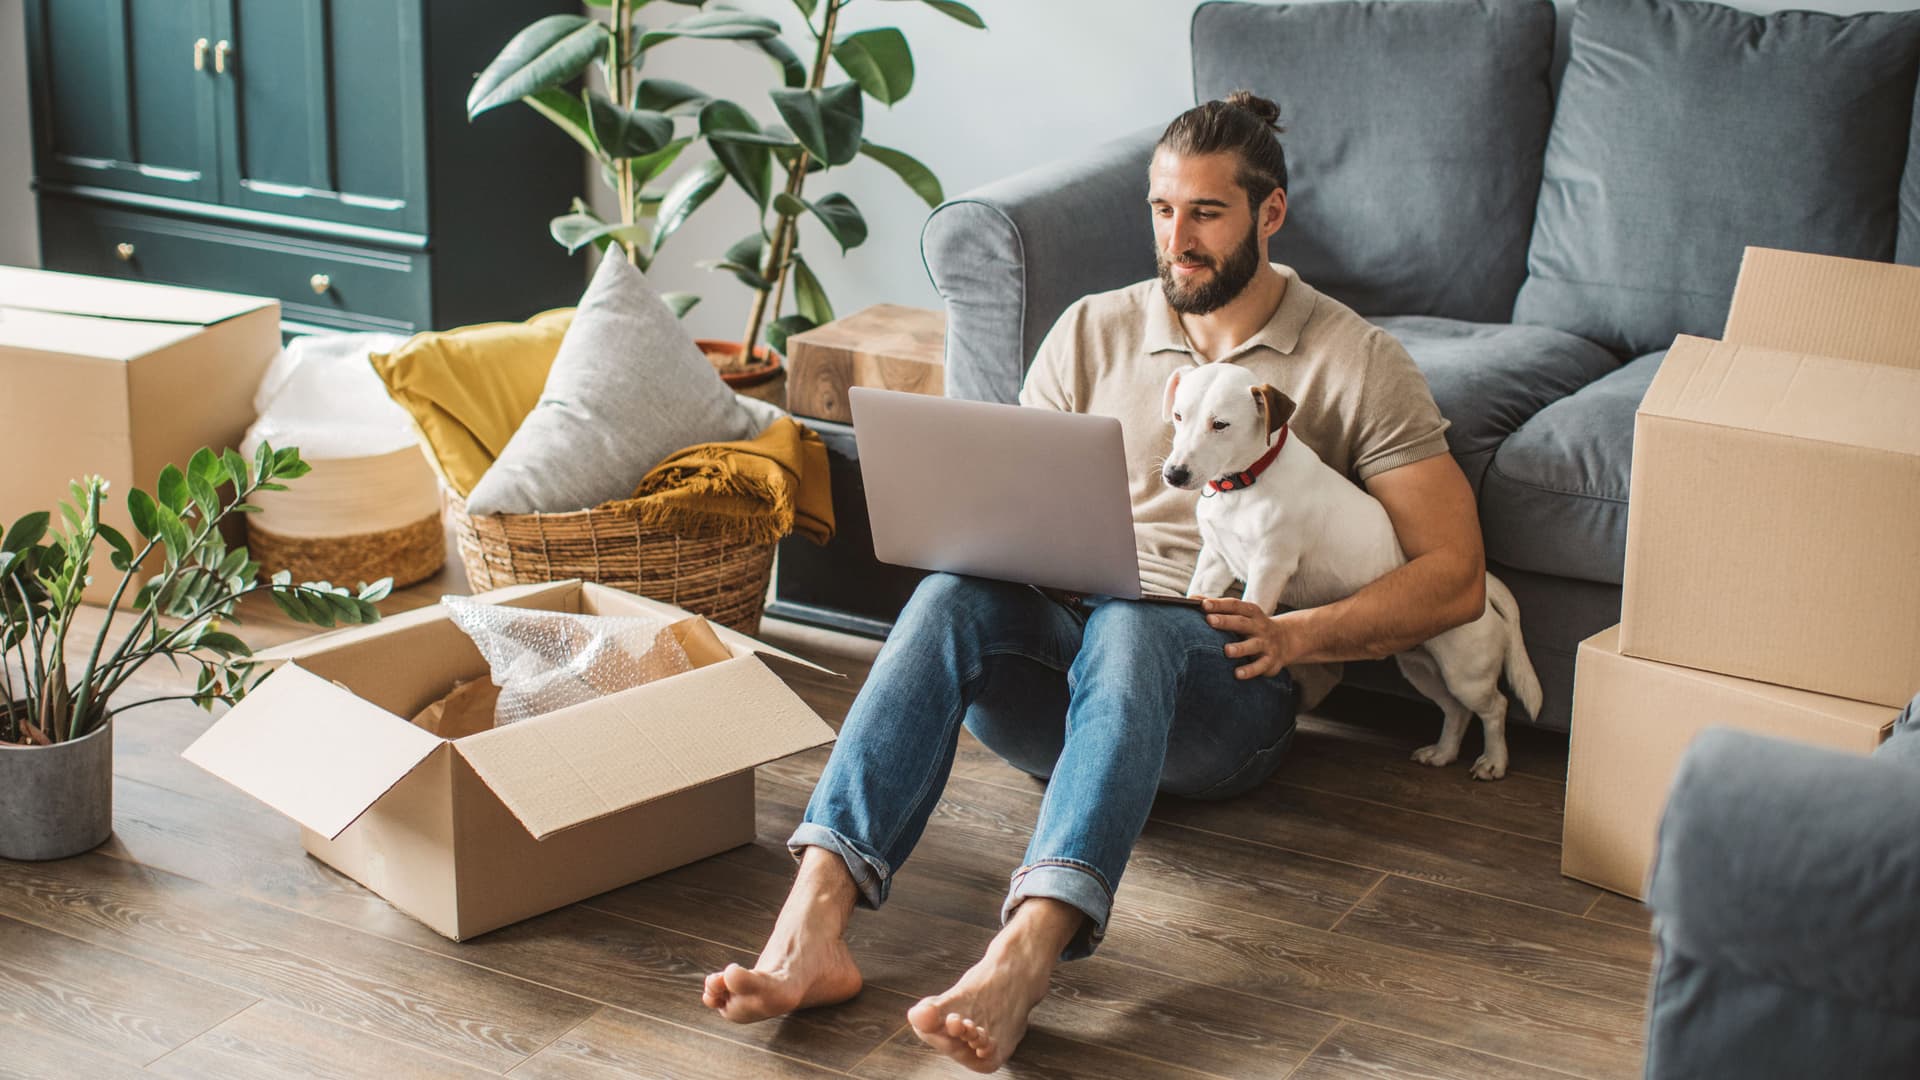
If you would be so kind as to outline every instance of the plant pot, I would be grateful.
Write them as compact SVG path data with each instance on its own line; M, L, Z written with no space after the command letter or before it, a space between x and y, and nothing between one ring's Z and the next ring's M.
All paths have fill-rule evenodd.
M713 364L727 385L737 393L763 400L785 407L785 370L781 355L763 344L754 350L752 364L740 365L739 360L743 350L740 342L712 339L696 339L696 344Z
M0 859L31 861L58 859L82 853L100 845L111 835L113 766L111 717L99 729L79 739L43 747L0 743Z

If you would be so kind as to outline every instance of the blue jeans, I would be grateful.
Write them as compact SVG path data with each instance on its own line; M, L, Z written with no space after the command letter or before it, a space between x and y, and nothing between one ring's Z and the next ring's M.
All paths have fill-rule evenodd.
M850 712L789 847L797 859L810 844L842 856L867 907L878 907L921 834L948 780L962 720L980 741L1016 767L1048 782L1034 833L1001 911L1002 923L1025 898L1042 896L1064 901L1089 916L1062 959L1088 956L1104 935L1116 887L1157 792L1200 798L1226 798L1253 789L1274 771L1293 738L1295 692L1287 674L1241 681L1223 647L1238 636L1214 629L1196 608L1096 598L1069 607L1025 585L938 573L923 580L893 628Z

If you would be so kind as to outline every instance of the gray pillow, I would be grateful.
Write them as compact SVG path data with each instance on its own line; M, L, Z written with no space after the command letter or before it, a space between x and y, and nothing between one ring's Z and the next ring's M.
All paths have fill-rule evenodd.
M1549 72L1554 43L1554 9L1549 0L1400 0L1285 4L1208 3L1196 10L1191 26L1195 100L1213 100L1243 87L1279 103L1289 170L1289 218L1271 244L1272 257L1297 269L1303 279L1366 315L1421 314L1484 322L1506 322L1526 268L1526 252L1552 108Z
M1910 265L1920 265L1920 86L1917 86L1912 128L1909 136L1908 153L1900 192L1900 222L1896 261Z
M469 495L466 508L473 514L577 511L630 495L643 476L664 457L693 444L749 438L763 429L765 418L748 409L726 385L643 275L622 257L604 258L579 304L551 368L540 400Z
M1594 340L1625 356L1667 347L1680 332L1717 337L1722 330L1744 247L1755 245L1884 261L1894 257L1900 180L1905 163L1920 60L1920 11L1843 17L1797 10L1761 16L1692 0L1582 0L1574 13L1569 60L1550 137L1525 283L1513 312L1515 321L1553 326Z

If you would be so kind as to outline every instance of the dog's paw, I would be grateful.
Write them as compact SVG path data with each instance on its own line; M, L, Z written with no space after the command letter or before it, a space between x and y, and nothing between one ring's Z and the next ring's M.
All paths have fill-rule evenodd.
M1497 760L1490 755L1483 754L1474 763L1471 769L1471 774L1475 780L1489 781L1503 778L1507 770L1507 764L1504 757Z
M1453 762L1457 756L1457 749L1448 749L1438 744L1434 744L1415 750L1410 757L1413 761L1423 764L1436 767L1443 767Z

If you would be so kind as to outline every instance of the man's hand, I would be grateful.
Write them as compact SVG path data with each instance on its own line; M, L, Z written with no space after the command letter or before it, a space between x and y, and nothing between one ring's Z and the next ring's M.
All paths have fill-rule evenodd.
M1236 669L1236 678L1242 680L1275 675L1297 660L1302 647L1295 629L1285 615L1273 616L1263 612L1254 604L1241 599L1209 598L1202 603L1210 625L1221 630L1242 635L1243 640L1226 645L1223 650L1227 656L1249 658Z

